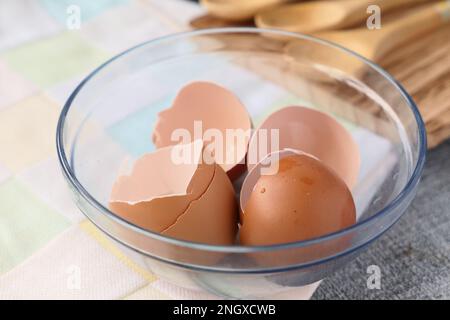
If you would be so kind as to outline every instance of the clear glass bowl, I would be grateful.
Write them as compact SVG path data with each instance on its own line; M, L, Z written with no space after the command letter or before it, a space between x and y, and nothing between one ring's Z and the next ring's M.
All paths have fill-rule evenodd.
M248 28L227 28L181 33L143 43L109 60L94 71L75 89L62 110L57 131L57 149L63 173L81 211L101 230L109 236L139 264L160 277L186 288L203 288L222 296L233 298L259 298L270 297L320 280L353 259L369 244L392 226L405 211L415 194L425 160L426 140L423 122L413 100L395 80L378 66L339 46L308 36L278 31ZM270 112L289 105L301 105L318 109L335 117L347 127L360 147L362 163L358 184L352 191L357 207L358 223L344 230L306 241L259 247L231 246L217 246L183 241L144 230L125 221L108 210L108 200L113 182L125 164L154 149L150 137L158 112L170 106L172 99L183 85L194 80L214 81L237 94L248 109L256 127Z

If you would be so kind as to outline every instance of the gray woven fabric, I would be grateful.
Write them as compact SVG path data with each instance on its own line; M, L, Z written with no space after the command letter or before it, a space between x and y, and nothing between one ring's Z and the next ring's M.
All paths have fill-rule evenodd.
M411 206L401 219L385 234L356 259L340 271L324 280L315 293L312 299L450 299L450 139L447 142L429 152L422 180L416 197ZM366 268L371 265L377 265L381 271L381 286L380 290L366 288L369 275Z

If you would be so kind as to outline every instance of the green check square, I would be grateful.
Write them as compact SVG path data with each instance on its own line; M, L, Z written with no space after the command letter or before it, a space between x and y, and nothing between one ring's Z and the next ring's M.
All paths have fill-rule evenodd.
M13 178L11 178L0 185L0 274L4 273L20 263L70 225L69 221L62 215L54 211L48 207L42 202L29 190L23 185Z
M22 74L26 78L43 88L46 88L56 83L61 82L75 76L94 68L109 58L109 54L91 45L85 40L76 34L76 31L62 33L53 37L47 38L43 40L29 43L6 52L3 56L11 68Z

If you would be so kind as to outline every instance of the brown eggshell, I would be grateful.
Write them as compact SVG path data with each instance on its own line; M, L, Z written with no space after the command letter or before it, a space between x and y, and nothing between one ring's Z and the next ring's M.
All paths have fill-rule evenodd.
M168 227L177 219L180 214L186 210L191 202L199 197L204 193L211 182L214 174L214 165L200 163L201 152L198 152L196 160L186 164L175 164L170 157L174 147L167 147L145 155L137 160L130 175L119 176L113 187L111 194L110 209L117 214L134 224L149 230L160 232ZM187 148L198 146L203 144L198 140L185 146Z
M261 175L266 174L274 173L278 168L279 160L292 155L298 155L305 154L309 156L314 158L314 156L310 155L298 150L286 148L282 150L274 152L269 154L263 159L255 166L251 170L247 175L244 180L241 188L239 200L240 200L240 211L241 215L252 192L255 186ZM277 166L270 167L271 164L275 164ZM263 170L269 170L269 172Z
M211 129L218 130L224 138L222 152L216 150L215 154L217 155L214 160L225 170L231 179L235 179L245 171L245 158L252 127L250 118L245 108L236 96L228 90L220 86L210 82L198 81L189 84L182 88L176 97L171 107L159 113L159 117L152 135L153 142L157 148L163 147L175 144L180 142L172 140L172 133L176 130L182 128L186 129L194 139L205 139L205 144L213 143L212 138L199 137L195 136L194 125L194 121L201 121L202 125L202 134ZM226 129L241 129L245 137L238 143L236 142L232 145L226 143ZM227 149L234 151L235 158L230 160L225 157ZM225 156L220 157L221 154Z
M232 245L235 241L237 230L237 205L232 184L224 171L219 165L215 165L215 169L214 176L211 183L206 191L201 197L196 200L192 201L186 211L180 215L174 224L161 232L164 235L186 239L196 242L221 245Z
M180 215L177 221L161 233L163 235L196 242L220 245L232 245L235 243L238 226L237 219L237 204L234 196L234 191L230 181L226 174L220 166L214 165L215 170L213 179L205 193L198 199L192 202L184 213ZM152 252L161 251L172 259L177 261L186 263L208 265L212 266L225 257L225 253L214 251L209 252L205 255L203 251L186 248L181 250L172 246L166 246L163 242L158 242L156 247L151 248Z
M225 172L216 164L210 164L202 163L203 141L197 140L191 144L172 146L159 149L153 153L145 155L137 160L130 175L120 176L115 183L111 194L110 209L117 214L132 223L146 229L179 239L210 244L231 244L235 241L237 229L237 206L232 185ZM201 151L195 152L191 162L175 164L171 155L178 150L186 151L192 149Z
M133 203L122 201L110 201L110 209L132 223L146 229L158 232L160 232L172 224L176 220L180 213L185 211L191 202L199 197L206 189L213 175L214 169L214 165L200 164L188 188L188 193L185 195L179 195L156 198L149 201L141 201Z
M356 217L355 207L351 193L342 179L328 167L316 159L304 154L288 155L279 161L277 174L260 176L253 188L250 196L243 211L240 233L240 242L244 245L265 245L285 243L305 240L317 237L343 229L355 223Z
M358 146L348 131L334 119L326 114L309 108L295 106L291 106L279 110L273 113L265 119L263 123L256 129L250 140L247 157L247 167L249 171L261 160L269 153L287 148L299 150L316 157L322 161L329 167L333 169L345 182L350 189L355 185L358 177L360 165L360 155ZM268 138L267 143L258 138L260 130L279 129L279 145L272 143ZM270 136L269 130L267 136Z

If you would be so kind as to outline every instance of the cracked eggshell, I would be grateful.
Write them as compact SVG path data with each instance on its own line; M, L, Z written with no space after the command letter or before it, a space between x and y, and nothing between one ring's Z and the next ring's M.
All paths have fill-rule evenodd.
M221 245L227 244L230 245L235 242L238 225L237 206L234 190L231 182L225 172L220 166L216 164L213 178L207 190L197 199L191 202L189 206L183 214L179 216L176 222L171 226L162 232L163 235L187 239L188 237L190 241Z
M153 144L158 148L176 144L172 139L172 135L175 130L185 129L190 133L191 137L204 139L206 144L210 143L215 146L214 137L215 133L219 133L223 139L221 144L218 143L219 150L214 150L214 161L222 167L227 173L229 177L233 180L240 176L245 170L245 157L251 133L252 124L248 113L244 106L234 94L228 90L214 83L202 81L197 81L184 86L177 95L171 107L159 113L159 117L152 135ZM244 132L243 137L237 144L234 140L233 146L226 142L226 129L237 129ZM201 131L202 137L197 137L194 128L194 123L201 120ZM231 161L226 158L227 153L233 155Z
M360 154L358 146L348 131L333 118L322 112L305 107L291 106L279 110L269 115L259 127L255 131L250 140L247 157L247 167L249 171L270 152L281 150L288 148L299 150L311 155L315 156L336 172L345 182L350 189L355 185L358 177L360 166ZM267 137L270 137L270 129L277 129L279 133L279 145L271 144L270 138L265 141L259 138L260 133L267 129Z
M170 236L184 240L193 241L201 239L206 243L214 243L229 244L233 242L236 234L230 235L230 230L237 230L235 198L229 203L230 199L226 197L220 203L225 209L215 207L215 204L208 208L193 205L208 200L211 194L216 194L225 190L231 185L231 181L217 178L217 169L215 164L206 164L201 161L202 157L203 143L200 139L191 144L171 146L159 149L153 153L145 155L137 160L130 175L120 176L114 184L109 205L111 210L126 220L145 229L160 233L179 228L186 231L178 233L170 231ZM189 218L190 214L197 216L202 214L209 221L203 221L203 225L216 220L231 224L214 230L215 234L207 230L209 236L197 235L197 228ZM192 161L177 164L172 155L180 152L192 152ZM203 209L207 212L199 212ZM186 218L180 219L181 215Z

